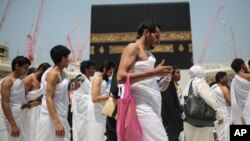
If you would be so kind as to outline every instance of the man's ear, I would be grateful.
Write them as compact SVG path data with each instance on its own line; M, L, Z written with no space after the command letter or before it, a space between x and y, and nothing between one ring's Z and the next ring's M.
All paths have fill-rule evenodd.
M107 70L107 68L105 67L103 67L103 72L106 72Z
M19 68L21 67L17 64L15 64L15 70Z
M145 34L149 33L149 30L148 29L144 29L143 34Z

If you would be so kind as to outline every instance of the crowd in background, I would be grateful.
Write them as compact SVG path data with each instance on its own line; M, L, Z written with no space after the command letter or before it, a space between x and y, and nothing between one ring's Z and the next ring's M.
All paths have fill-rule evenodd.
M160 43L161 27L152 21L147 21L139 24L137 40L125 47L119 60L119 65L116 66L112 60L104 60L102 66L97 66L92 60L85 60L80 63L80 74L75 78L70 80L64 69L68 67L70 50L66 46L60 45L55 46L51 49L50 54L54 64L43 63L36 68L30 67L31 63L25 56L18 56L11 62L12 72L5 77L0 82L1 87L0 130L0 138L6 141L18 140L21 141L43 141L47 140L58 141L67 141L71 140L76 141L117 141L116 122L115 118L105 116L101 112L109 97L111 95L118 99L122 93L128 72L131 78L131 91L136 103L136 110L140 125L142 129L142 141L211 141L215 140L222 141L229 141L229 124L240 124L238 125L250 124L250 74L248 70L250 62L246 65L244 61L240 58L235 58L231 64L231 69L236 73L230 85L228 82L227 73L223 71L217 72L214 77L214 82L210 84L207 83L204 76L204 69L200 66L194 65L189 70L190 79L185 88L183 90L178 83L181 81L181 70L177 64L170 66L166 66L163 60L159 65L155 66L156 59L150 51L152 49ZM194 95L204 100L208 106L212 108L216 113L216 121L210 126L198 127L189 123L186 119L184 114L185 104L185 97L189 95L190 84L193 89ZM170 78L166 80L166 76Z

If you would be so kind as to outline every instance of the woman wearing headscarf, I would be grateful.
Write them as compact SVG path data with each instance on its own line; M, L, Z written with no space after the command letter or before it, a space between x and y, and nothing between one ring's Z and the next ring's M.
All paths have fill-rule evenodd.
M188 83L184 90L184 95L187 96L188 94L190 84L192 84L194 95L199 97L203 99L206 103L209 106L216 111L216 119L218 120L218 124L220 124L223 122L223 118L221 114L220 113L219 108L214 98L213 97L212 92L209 86L205 80L204 77L204 71L202 67L198 66L192 66L189 70L189 74L191 79ZM190 124L184 120L184 132L186 139L186 141L214 141L214 138L213 133L214 127L197 127Z
M176 76L175 78L176 67L173 67L172 78L168 87L166 90L161 92L162 100L162 105L161 112L162 120L163 124L168 136L169 141L180 141L179 138L180 133L183 131L183 125L182 112L179 100L179 96L177 93L177 85L175 85L176 81L175 80Z

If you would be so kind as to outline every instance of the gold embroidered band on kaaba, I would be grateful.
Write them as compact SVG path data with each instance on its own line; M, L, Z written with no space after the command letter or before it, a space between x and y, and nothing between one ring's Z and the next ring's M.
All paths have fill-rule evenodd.
M133 42L136 40L137 34L136 32L125 32L121 33L92 33L91 36L91 43L102 43L119 42ZM192 37L191 35L191 31L172 31L170 32L162 32L160 41L191 41Z
M150 52L159 53L164 53L162 52L173 53L174 51L174 45L172 44L160 44L162 45L158 45ZM109 54L118 54L122 53L122 50L127 46L125 45L110 45L109 48ZM105 53L103 52L105 51L103 46L100 46L98 52L101 54ZM184 47L181 43L178 48L179 53L180 52L183 52L184 48ZM95 46L91 46L90 49L90 53L92 56L95 52L94 50ZM192 46L190 43L188 46L188 51L191 52L192 52Z

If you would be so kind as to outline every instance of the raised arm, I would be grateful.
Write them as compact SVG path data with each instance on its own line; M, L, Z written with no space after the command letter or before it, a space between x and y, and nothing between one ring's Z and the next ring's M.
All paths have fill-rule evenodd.
M239 74L240 76L249 81L250 81L250 73L243 73L243 72Z

